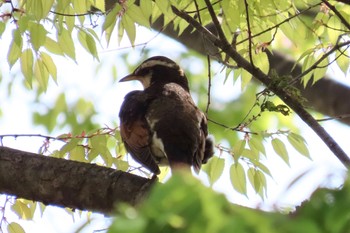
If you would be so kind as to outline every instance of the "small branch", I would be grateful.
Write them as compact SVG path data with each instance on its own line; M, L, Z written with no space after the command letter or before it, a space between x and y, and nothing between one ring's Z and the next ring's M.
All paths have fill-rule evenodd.
M252 52L252 40L251 29L249 17L249 7L247 1L248 0L244 0L245 5L246 17L247 24L248 39L249 43L248 44L249 55L250 63L253 65L251 66L255 66L253 61Z
M346 118L350 118L350 114L343 114L345 115L335 116L337 117L332 117L320 119L315 119L319 122L320 122L332 120L337 120Z
M350 44L350 41L346 41L346 42L336 44L334 47L327 52L323 54L319 60L318 60L310 67L296 77L291 80L288 84L288 85L292 85L301 80L302 76L303 77L313 70L317 68L318 64L319 64L324 60L328 58L331 54L337 50L338 50L344 46L346 46Z
M230 127L228 126L213 120L208 118L208 121L220 126L224 128L229 130L243 133L250 134L258 135L258 133L250 131L243 130L240 126L234 127Z
M326 0L322 0L322 1L327 7L333 11L336 16L338 16L338 17L342 23L346 26L349 31L350 29L350 25L347 19L345 19L337 9Z
M235 50L231 47L225 38L221 39L222 35L222 30L215 14L210 4L209 0L206 0L207 5L208 9L216 28L217 28L220 39L211 33L201 25L197 21L187 14L177 9L176 7L172 6L173 12L188 22L192 26L201 33L210 41L216 46L221 49L225 53L229 55L237 64L237 65L246 70L278 96L282 100L292 109L293 109L298 116L320 137L327 146L334 154L346 167L350 166L350 159L348 156L336 142L320 124L311 116L295 98L291 96L282 89L276 86L272 85L271 79L258 68L254 67Z
M321 4L319 3L315 3L317 4L312 5L305 9L298 12L294 15L293 15L286 19L262 31L251 36L251 38L254 38L259 36L274 29L278 28L283 24L291 20L296 17L297 17L313 8ZM237 41L237 46L238 45L245 42L246 41L250 39L248 38L242 40L238 42Z
M208 71L208 83L207 100L207 104L205 112L207 116L208 114L208 113L211 101L211 84L212 86L211 81L211 64L209 55L207 55Z
M210 0L205 0L205 2L207 6L209 13L213 21L215 27L219 36L220 40L225 43L226 46L230 46L228 40L227 40L223 31L221 27L221 26L220 22L219 22L214 10L211 3L210 4Z

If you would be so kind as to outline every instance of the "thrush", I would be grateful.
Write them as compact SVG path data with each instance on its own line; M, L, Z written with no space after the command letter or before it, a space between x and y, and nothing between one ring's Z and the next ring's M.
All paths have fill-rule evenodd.
M195 172L198 173L202 164L206 163L213 155L213 144L212 139L208 137L207 120L205 114L199 110L191 97L187 78L183 70L173 61L167 57L159 56L155 56L146 60L136 68L134 72L121 79L120 82L137 80L142 83L144 90L139 90L128 93L125 97L119 113L120 121L120 129L121 137L129 154L139 163L156 175L160 173L159 165L169 165L172 170L179 168L188 168L193 167Z

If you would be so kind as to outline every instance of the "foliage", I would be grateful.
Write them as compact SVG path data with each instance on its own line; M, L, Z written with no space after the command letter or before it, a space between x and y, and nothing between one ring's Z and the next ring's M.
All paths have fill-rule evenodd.
M256 210L228 203L224 196L216 193L211 190L192 177L187 174L177 175L173 176L167 183L156 186L152 191L148 199L137 208L126 206L120 206L116 217L108 232L113 233L124 232L122 233L155 232L206 232L210 233L241 232L271 233L280 232L303 232L314 233L327 232L340 233L347 232L350 226L350 218L348 211L350 204L350 183L348 179L341 190L334 190L320 189L315 192L309 202L305 203L292 212L288 213L265 212L260 210Z

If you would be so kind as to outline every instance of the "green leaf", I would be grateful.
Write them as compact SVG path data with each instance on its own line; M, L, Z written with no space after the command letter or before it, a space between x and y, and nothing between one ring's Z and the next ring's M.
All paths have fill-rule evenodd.
M33 53L31 49L26 49L22 52L20 60L21 64L21 71L24 76L26 81L31 89L32 87L33 69L33 61L34 63Z
M268 60L267 53L263 52L258 52L260 53L253 53L253 61L255 66L259 68L262 72L266 74L268 73L270 69Z
M40 54L43 64L48 72L56 83L57 85L57 70L56 66L51 57L47 54L43 52L40 53Z
M45 92L47 89L49 77L49 73L45 66L40 58L38 58L35 63L34 66L34 76L38 82L41 89Z
M98 60L99 60L97 51L96 47L96 43L94 39L90 34L83 30L79 30L78 33L78 38L81 44L87 52L89 52L95 58Z
M306 57L303 63L302 68L302 72L306 71L308 69L315 63L315 59L313 55L314 54L310 54L310 56L306 56ZM312 71L308 72L305 76L302 77L303 84L305 88L306 86L311 78L312 78L313 72L314 71Z
M81 162L85 162L86 161L85 154L85 150L83 146L75 146L71 151L70 149L69 155L69 159L72 160Z
M219 179L223 172L225 163L225 159L217 157L218 156L214 156L209 160L208 164L204 165L202 170L206 172L208 174L209 178L209 183L212 185Z
M313 84L322 78L323 78L326 72L329 65L328 58L324 59L318 64L316 69L314 70L313 77ZM320 59L321 55L320 55L317 60Z
M307 157L308 158L310 158L310 154L308 148L307 148L305 140L301 136L294 133L289 133L289 135L287 137L288 140L291 145L301 154Z
M245 148L246 142L246 140L240 140L238 141L237 141L233 147L233 151L235 162L237 162L237 161L241 155Z
M71 151L80 143L82 139L76 138L72 138L69 142L62 146L60 150L60 156L62 157L67 153Z
M44 46L48 51L54 54L61 55L63 55L64 54L58 43L58 42L55 41L49 37L46 37L45 43Z
M265 165L258 161L252 161L252 162L256 167L256 168L260 170L271 177L272 178L271 172L270 171Z
M251 149L252 150L256 150L260 152L265 155L266 155L265 147L264 146L263 142L263 138L258 136L255 136L255 135L251 137L248 142L249 146Z
M20 57L22 52L22 37L19 30L14 29L13 32L13 37L8 54L7 58L9 63L10 67L12 67Z
M27 9L27 13L34 15L35 19L38 21L42 19L44 14L43 11L43 0L28 0L26 4L27 4L28 8Z
M148 28L150 28L150 24L149 17L146 17L143 12L141 8L139 7L134 4L130 6L129 6L126 12L126 16L127 15L135 22L140 25L144 26Z
M136 37L136 29L135 25L133 21L129 16L125 14L125 15L122 16L121 24L122 22L123 27L125 30L131 44L134 45L134 44Z
M252 76L248 71L244 70L242 70L241 75L241 90L242 90L248 85L252 78Z
M118 15L121 9L122 9L120 5L118 3L113 9L112 11L108 13L102 26L102 30L105 34L107 45L109 44L111 36L115 27L118 17Z
M125 171L127 171L129 168L130 167L128 162L125 161L117 158L113 158L113 162L118 170Z
M257 193L259 193L260 197L264 199L265 196L267 196L266 192L267 182L266 184L266 179L265 175L260 171L258 170L257 169L254 177L254 181L260 183L258 184L259 186L259 190L258 188ZM262 191L265 190L265 193ZM257 185L256 183L255 185Z
M150 18L152 14L153 5L153 1L140 1L140 8L143 13L144 17L149 21Z
M338 50L336 50L336 54L335 55L337 59L336 61L338 66L343 72L346 75L349 68L350 62L349 56L348 54L348 50L342 51L342 53ZM1 36L1 32L0 34Z
M23 230L22 226L15 222L12 222L8 224L7 227L7 231L10 233L25 233L24 228Z
M272 145L275 152L289 165L289 158L288 153L284 144L280 139L276 138L274 138L271 142Z
M18 217L25 220L31 220L33 217L34 211L32 211L33 206L35 209L35 205L31 204L32 205L27 204L21 199L17 199L15 203L11 206L11 208Z
M55 0L42 0L42 10L43 8L42 13L43 17L46 17L49 13L52 7L53 7L54 1Z
M249 168L247 172L247 174L249 182L257 194L259 192L260 186L261 185L255 178L256 170L253 168Z
M6 24L4 22L0 21L0 39L2 35L6 28Z
M43 25L35 23L32 23L29 28L30 34L30 40L35 51L38 51L40 47L44 45L45 44L47 32L43 26Z
M70 32L64 28L62 28L61 32L58 36L58 43L61 49L64 53L75 61L75 48L73 40Z
M236 164L232 164L230 168L230 179L231 183L235 190L244 195L246 195L247 192L246 187L246 177L245 172L243 166L239 163L234 163Z

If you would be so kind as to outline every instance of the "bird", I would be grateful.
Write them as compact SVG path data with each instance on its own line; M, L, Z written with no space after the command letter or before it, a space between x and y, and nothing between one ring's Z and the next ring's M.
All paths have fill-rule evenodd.
M196 105L191 96L189 88L188 80L183 70L172 60L163 56L155 56L149 58L141 63L132 73L123 78L118 82L123 82L135 80L141 82L144 90L136 90L132 91L126 95L123 102L119 113L120 123L120 131L121 137L127 151L132 157L136 161L146 168L155 175L160 174L159 166L168 165L172 171L182 169L190 171L191 167L198 174L202 165L206 163L214 154L212 137L208 135L207 120L206 116Z

